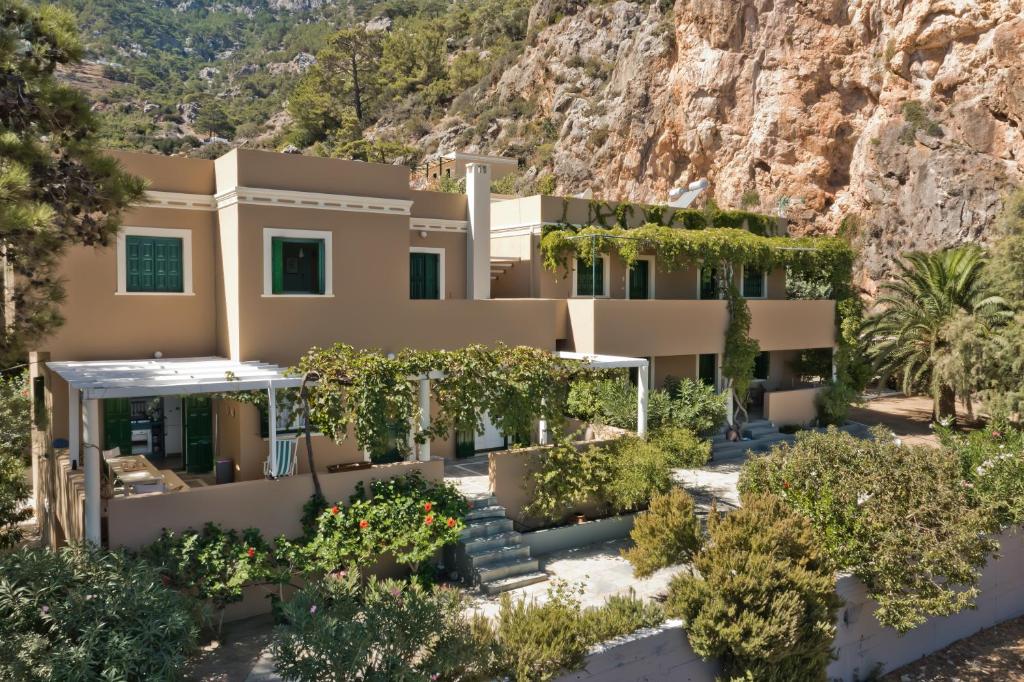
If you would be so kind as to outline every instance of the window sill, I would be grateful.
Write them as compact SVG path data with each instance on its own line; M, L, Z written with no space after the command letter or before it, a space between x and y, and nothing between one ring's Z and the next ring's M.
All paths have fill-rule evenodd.
M173 297L196 296L195 292L147 292L143 291L137 292L117 291L113 294L116 296L169 296Z
M260 296L263 298L310 298L315 299L330 298L334 298L334 293L316 294L269 294L265 293Z
M596 299L611 299L610 295L600 295L596 296L586 295L581 295L575 294L570 297L573 299L585 300ZM623 300L629 300L627 299L620 299Z

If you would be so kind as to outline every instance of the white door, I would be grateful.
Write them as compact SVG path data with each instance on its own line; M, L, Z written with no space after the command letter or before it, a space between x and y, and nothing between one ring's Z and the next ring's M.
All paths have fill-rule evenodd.
M498 449L504 447L505 443L504 437L496 426L493 424L488 415L484 414L483 419L484 433L475 435L475 449L478 451L485 450Z
M182 444L182 399L178 397L166 397L163 402L165 435L164 436L164 456L181 455L183 451Z

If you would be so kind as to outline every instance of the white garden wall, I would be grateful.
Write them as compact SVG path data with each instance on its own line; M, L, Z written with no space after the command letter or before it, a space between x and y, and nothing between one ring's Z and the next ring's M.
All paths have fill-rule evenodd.
M846 603L840 610L835 645L836 660L828 667L830 680L849 682L867 677L880 663L882 673L893 670L986 628L1024 613L1024 535L1015 529L1000 536L1000 556L989 560L979 584L981 590L976 609L964 611L949 617L933 619L902 636L892 629L882 627L873 616L876 604L867 598L863 584L855 578L845 575L837 581L837 591ZM692 650L679 621L669 621L659 628L645 631L597 647L588 657L585 669L559 678L559 682L582 680L598 682L654 682L660 680L684 682L713 682L720 671L716 661L703 661Z

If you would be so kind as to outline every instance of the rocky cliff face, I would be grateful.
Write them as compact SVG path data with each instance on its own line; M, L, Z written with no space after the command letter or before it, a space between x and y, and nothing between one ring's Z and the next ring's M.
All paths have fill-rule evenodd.
M899 252L983 240L1006 192L1024 180L1024 0L678 0L673 6L624 2L592 6L570 0L542 0L531 15L536 38L484 96L500 103L522 98L533 103L529 117L553 132L547 152L533 158L553 173L563 194L592 188L596 195L662 202L670 188L707 176L718 203L729 206L747 205L785 214L803 232L855 231L862 247L863 283L869 292ZM428 146L461 146L506 153L524 145L524 126L511 115L471 129L467 120L452 114L421 142Z

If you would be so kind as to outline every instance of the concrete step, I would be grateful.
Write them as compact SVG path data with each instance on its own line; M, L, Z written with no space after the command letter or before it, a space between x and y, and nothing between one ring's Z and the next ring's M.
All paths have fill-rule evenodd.
M501 547L520 545L522 538L519 532L514 531L494 535L477 538L466 541L460 544L464 554L471 556L477 554L489 552Z
M766 452L776 444L782 442L794 442L794 435L777 433L754 440L715 445L712 451L712 461L719 461L743 457L749 450L757 453Z
M481 585L481 590L486 594L493 595L545 581L549 578L545 572L536 571L515 576L495 581Z
M483 519L504 518L506 514L505 508L497 505L489 505L491 506L473 507L466 515L465 520L467 523Z
M764 435L778 432L778 428L766 421L758 421L760 422L749 423L743 428L744 432L750 432L755 439ZM712 444L724 443L728 443L723 429L723 431L715 435L712 439Z
M464 541L470 540L475 538L488 537L513 530L513 520L506 518L493 518L491 519L485 519L468 523L466 527L460 532L460 539Z
M479 497L467 498L467 500L470 510L494 506L498 504L497 498L493 496L481 496Z
M476 569L476 574L478 578L478 582L482 585L507 578L539 571L539 561L535 558L514 558L497 562Z
M475 553L467 556L470 564L474 569L480 569L501 564L506 562L530 560L530 548L526 545L513 545L495 548L485 552Z

